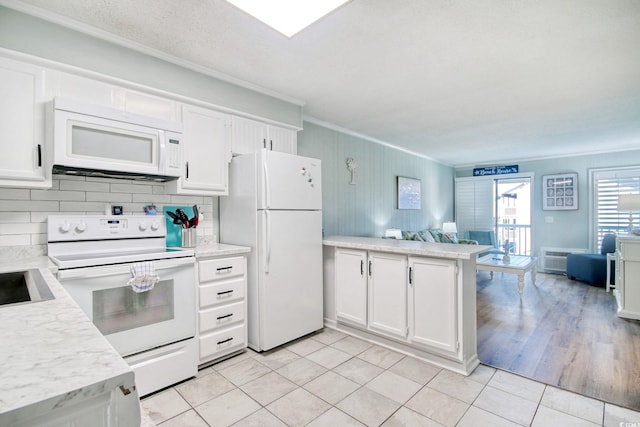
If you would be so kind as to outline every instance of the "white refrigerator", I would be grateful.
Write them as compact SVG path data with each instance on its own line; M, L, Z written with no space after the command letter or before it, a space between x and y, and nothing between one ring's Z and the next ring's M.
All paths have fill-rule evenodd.
M252 250L248 257L248 293L247 297L248 319L248 346L257 351L268 350L323 328L323 286L321 160L261 149L263 150L233 158L230 165L229 178L229 196L220 197L220 241L224 243L250 246Z

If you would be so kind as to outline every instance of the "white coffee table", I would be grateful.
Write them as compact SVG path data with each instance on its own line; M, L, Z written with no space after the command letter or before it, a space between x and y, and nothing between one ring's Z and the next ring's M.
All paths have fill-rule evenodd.
M503 255L497 254L488 254L477 259L476 265L478 270L490 271L491 275L491 279L493 279L493 273L498 272L514 274L517 274L518 278L518 288L521 299L522 298L524 287L524 277L527 272L530 272L532 282L535 286L535 277L536 273L535 269L536 263L536 258L526 256L510 255L508 263L503 262Z

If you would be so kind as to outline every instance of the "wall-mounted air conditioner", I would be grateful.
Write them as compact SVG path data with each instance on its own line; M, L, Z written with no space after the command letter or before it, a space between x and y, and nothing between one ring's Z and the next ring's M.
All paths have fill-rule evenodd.
M566 274L566 260L568 255L572 253L587 253L589 249L571 248L540 247L538 270L542 272L561 274Z

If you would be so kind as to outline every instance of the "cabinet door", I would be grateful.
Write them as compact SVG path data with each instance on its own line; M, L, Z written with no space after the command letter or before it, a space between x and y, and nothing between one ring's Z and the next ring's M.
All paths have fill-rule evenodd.
M293 154L297 154L297 132L293 130L273 126L269 126L269 148L274 151L278 151Z
M0 58L0 80L2 84L0 91L0 134L2 138L0 145L0 186L30 187L51 188L51 175L50 154L48 149L45 145L45 107L43 90L44 70L37 67L3 58Z
M415 257L409 257L410 274L409 309L409 340L414 343L453 353L457 352L457 306L456 265L455 261Z
M619 243L620 251L620 272L622 280L618 290L621 297L621 305L622 309L619 312L619 316L632 319L640 319L640 243L636 237L629 237Z
M365 327L367 320L367 260L366 251L343 249L336 249L335 254L335 295L336 317L338 321L343 321Z
M268 148L267 143L268 126L266 124L252 120L233 116L232 119L232 151L234 155L239 155L254 152L263 148Z
M368 266L369 280L369 328L373 330L404 338L407 336L407 260L406 255L393 254L389 253L369 252L369 262Z
M230 141L230 116L219 112L188 105L183 105L183 136L186 157L184 163L183 177L167 185L173 188L168 191L180 194L211 195L228 195L228 166L231 158Z

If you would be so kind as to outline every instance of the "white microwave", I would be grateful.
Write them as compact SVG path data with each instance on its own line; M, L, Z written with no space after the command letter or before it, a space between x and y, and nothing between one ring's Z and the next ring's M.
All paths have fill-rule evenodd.
M55 98L52 104L53 138L53 173L59 173L129 178L139 178L157 181L165 181L175 179L181 176L184 153L184 145L182 139L182 124L140 115L105 107L85 104L74 100Z

